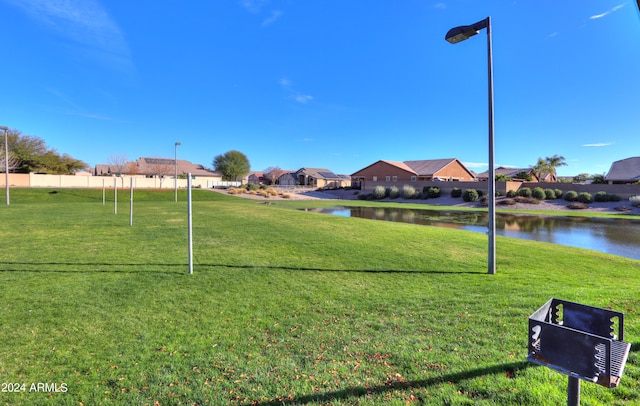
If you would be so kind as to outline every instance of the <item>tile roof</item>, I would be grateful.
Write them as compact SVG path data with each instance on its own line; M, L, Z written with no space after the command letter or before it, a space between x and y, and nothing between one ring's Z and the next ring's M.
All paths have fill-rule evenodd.
M408 161L404 161L404 165L405 164L420 176L432 176L457 159L453 158L450 158L448 159L419 160Z
M122 166L121 173L129 174L152 175L165 175L170 176L175 174L176 164L175 159L142 157L135 161L128 162ZM221 177L220 173L210 170L199 164L195 164L185 160L177 160L178 175L190 173L194 176L202 176ZM119 171L117 165L103 164L99 164L95 166L95 175L115 174Z
M636 181L640 180L640 157L631 157L625 159L613 162L611 167L605 178L606 180L617 181Z

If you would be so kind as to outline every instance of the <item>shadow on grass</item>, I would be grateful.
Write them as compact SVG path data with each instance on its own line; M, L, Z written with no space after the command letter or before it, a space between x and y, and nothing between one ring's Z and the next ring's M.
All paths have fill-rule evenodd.
M391 382L376 386L368 387L354 387L336 391L305 395L291 399L275 399L259 403L251 403L247 404L262 406L273 405L275 404L282 405L305 404L313 402L318 402L323 404L335 401L348 401L351 399L365 396L382 394L396 390L409 389L420 389L443 383L447 383L456 384L463 380L471 379L483 376L502 373L512 378L515 371L527 368L534 365L526 361L513 363L498 365L457 373L445 375L428 379L411 381L397 382Z
M140 272L151 273L176 273L172 272L161 271L156 268L185 268L189 265L185 263L177 264L164 264L122 263L118 264L108 263L88 263L56 262L0 262L0 272L55 272L60 273L64 272L75 273L85 271L80 269L50 269L48 270L40 268L36 269L22 269L19 267L40 267L44 266L81 267L110 267L114 268L127 267L154 267L154 269L137 269L133 270L103 269L90 269L86 271L100 272L136 273ZM194 263L194 269L202 270L204 268L208 271L217 268L226 268L244 270L255 270L259 269L299 271L308 272L329 272L360 273L421 274L463 274L478 275L487 273L483 270L478 272L464 271L420 270L395 270L391 269L385 270L359 269L337 269L304 267L282 266L240 265L218 264L210 264Z

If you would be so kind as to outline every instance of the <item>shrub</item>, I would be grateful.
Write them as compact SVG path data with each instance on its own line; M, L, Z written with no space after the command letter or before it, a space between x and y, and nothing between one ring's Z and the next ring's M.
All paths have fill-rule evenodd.
M450 195L454 198L460 198L462 195L462 190L459 188L456 187L452 189Z
M478 192L474 189L466 189L462 195L463 200L466 202L473 202L478 200L479 196Z
M507 198L500 200L496 201L496 205L514 205L517 203L515 199L507 197Z
M232 187L228 189L228 193L234 195L238 194L242 194L245 193L246 190L243 188L238 188Z
M546 200L551 200L556 199L557 196L554 190L552 189L544 189L545 197Z
M400 194L399 190L397 186L392 186L387 189L387 194L389 198L394 199L398 198Z
M385 187L381 186L376 186L373 191L372 194L373 199L379 200L380 199L384 199L386 196L386 191Z
M555 198L559 198L558 199L562 197L563 195L563 191L559 189L556 189L554 190L555 194Z
M250 190L256 191L260 189L260 185L256 184L253 184L251 183L247 185L247 190L252 191Z
M506 197L511 199L517 196L517 194L515 190L509 190L506 195Z
M540 187L537 187L532 190L531 197L533 197L540 200L544 200L546 197L546 195L544 189Z
M586 192L583 192L579 194L577 198L577 201L583 203L591 203L593 200L592 196L590 193Z
M532 197L532 192L530 188L526 187L522 188L521 187L518 191L518 196L528 197Z
M578 196L577 192L573 191L566 191L568 192L564 193L564 199L567 201L572 202L576 201Z
M570 204L567 207L571 209L586 209L588 208L584 203L574 202Z
M357 199L362 200L372 200L373 198L373 194L371 193L360 193L357 195Z
M266 194L268 194L270 196L278 196L279 194L279 193L275 188L269 187L264 190Z
M540 204L540 200L532 197L518 196L513 199L518 203L536 204Z
M603 191L600 191L596 193L593 198L595 202L607 202L609 199L609 197L607 193Z
M633 196L629 198L630 202L631 205L635 207L640 207L640 196Z
M426 187L424 188L423 189L423 193L427 193L425 194L430 198L436 198L440 197L441 193L441 189L438 187Z
M615 194L610 194L612 195L608 195L608 200L612 202L617 202L621 201L621 197L620 196Z
M289 194L284 193L286 194L282 194L282 198L289 199L287 198L291 198L291 195Z
M414 187L409 185L403 185L402 190L402 197L406 199L410 199L414 198L415 194L416 191Z

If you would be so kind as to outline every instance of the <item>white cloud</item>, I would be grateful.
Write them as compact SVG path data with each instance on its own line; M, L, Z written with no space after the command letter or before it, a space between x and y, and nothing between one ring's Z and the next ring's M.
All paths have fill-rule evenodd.
M598 19L604 17L610 13L608 10L607 12L600 14L590 16L589 18L593 20L594 19Z
M626 5L626 3L622 3L622 4L616 6L611 9L600 14L590 16L589 19L595 20L593 19L599 19L604 17L622 8Z
M296 94L294 97L295 100L300 103L305 104L313 100L313 96L301 94Z
M441 2L434 4L434 8L439 9L446 9L446 3L442 2Z
M82 54L98 56L102 61L109 60L115 65L130 67L130 52L122 31L100 4L95 0L7 0L7 2L21 9L40 24L55 32L62 37L84 48Z
M292 82L288 79L286 78L282 78L279 80L279 84L284 87L286 88L290 88L292 86Z
M612 145L612 143L591 143L589 144L583 144L580 146L585 147L603 147Z
M262 8L266 3L268 1L264 0L241 0L239 3L244 9L253 14L256 14L260 12Z
M282 16L284 12L279 10L273 10L268 18L267 18L263 21L262 26L265 27L272 24Z
M289 97L297 102L302 104L306 104L314 99L314 97L310 95L304 94L294 89L292 81L286 78L281 78L278 83L289 93Z
M464 166L468 168L483 168L488 166L488 164L486 163L468 162L463 162Z

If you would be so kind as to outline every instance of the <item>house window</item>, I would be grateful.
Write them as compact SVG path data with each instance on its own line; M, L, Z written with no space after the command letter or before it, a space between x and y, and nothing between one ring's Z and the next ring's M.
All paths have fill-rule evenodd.
M390 176L386 176L386 181L390 181Z
M396 182L397 180L397 176L393 176L393 181Z
M415 182L417 178L415 177L417 176L411 176L411 181L414 181Z
M377 176L373 176L373 179L371 179L375 182L377 182Z

